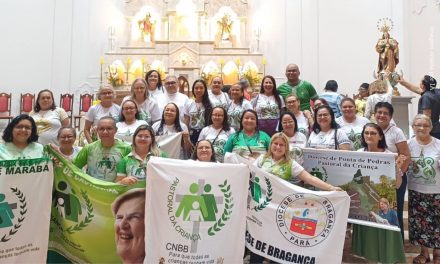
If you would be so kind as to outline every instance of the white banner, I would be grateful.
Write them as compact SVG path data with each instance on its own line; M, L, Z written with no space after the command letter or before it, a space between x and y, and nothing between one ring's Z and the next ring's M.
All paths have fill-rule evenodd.
M248 202L246 245L252 252L280 263L341 263L350 199L346 192L321 192L311 191L297 186L264 171L254 166L239 156L233 154L225 156L225 162L239 162L247 164L251 170L251 181Z
M249 180L249 171L247 166L235 164L225 164L187 160L175 160L152 157L149 162L147 169L148 179L145 215L146 231L146 254L145 263L242 263L244 253L246 213L246 202Z
M365 152L309 149L307 148L303 150L304 160L303 166L311 174L335 186L339 186L349 194L351 199L349 218L350 223L360 224L397 231L401 231L398 227L396 208L395 169L395 153L377 153ZM387 209L381 209L381 201L383 206L384 202L389 204Z
M47 159L36 159L34 160L6 160L0 162L0 263L45 263L47 255L49 227L50 220L51 200L53 177L53 171L52 162Z
M157 136L156 140L158 145L161 150L167 153L169 158L176 159L180 159L181 143L181 137L182 137L181 133L176 133L178 134L167 135Z

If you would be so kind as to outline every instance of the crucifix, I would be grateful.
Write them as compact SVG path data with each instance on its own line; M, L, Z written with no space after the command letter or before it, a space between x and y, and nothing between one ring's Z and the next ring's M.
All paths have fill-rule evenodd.
M198 191L196 195L200 196L204 193L205 181L204 179L199 179L198 182L198 187L199 185ZM201 221L204 221L200 218L199 221L193 221L192 234L199 234L200 224ZM197 253L197 250L198 240L192 240L191 244L190 253ZM215 198L215 202L218 206L218 204L223 204L223 196L214 196ZM176 198L175 201L177 202L181 202L184 195L180 194L176 194Z

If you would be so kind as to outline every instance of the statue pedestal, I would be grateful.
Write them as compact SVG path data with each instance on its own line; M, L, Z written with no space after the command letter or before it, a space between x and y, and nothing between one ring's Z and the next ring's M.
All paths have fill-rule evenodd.
M407 138L409 137L409 128L410 124L409 115L409 106L412 102L411 103L412 98L416 98L413 96L393 96L392 99L392 104L394 109L394 113L393 118L397 126L402 129L404 133Z

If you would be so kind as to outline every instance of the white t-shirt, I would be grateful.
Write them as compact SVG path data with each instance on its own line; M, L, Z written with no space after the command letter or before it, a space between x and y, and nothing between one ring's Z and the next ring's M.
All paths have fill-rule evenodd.
M374 111L374 109L375 105L379 102L386 102L391 103L392 93L392 88L390 92L389 90L387 93L380 94L378 93L370 95L367 100L365 110L365 116L366 118L370 118Z
M168 94L166 92L155 98L157 101L160 113L162 114L164 109L167 104L171 102L176 104L179 108L180 120L183 121L185 110L189 103L189 99L186 95L179 92L177 92L174 94Z
M44 110L46 111L41 110L37 113L32 111L29 115L33 118L36 124L37 128L37 132L39 137L38 142L44 145L51 143L58 145L59 143L57 139L58 130L62 127L62 121L68 118L67 114L64 109L57 107L53 110Z
M307 146L311 148L324 149L335 149L335 129L330 129L329 131L325 132L321 131L317 134L313 131L310 135L307 144ZM351 142L346 135L341 129L337 129L337 137L338 145L345 144L350 144L351 146Z
M118 105L113 103L111 107L107 108L104 107L100 104L95 105L91 107L85 116L85 119L93 123L93 126L97 126L99 121L101 117L109 116L113 117L116 121L119 119L120 111L120 106Z
M397 143L404 142L407 140L402 130L395 125L394 124L390 124L387 129L384 130L385 138L387 146L387 147L390 151L394 153L398 153L396 145Z
M179 131L177 131L174 125L171 125L169 126L165 124L164 123L163 128L161 135L170 135L179 133ZM155 132L157 136L158 130L160 126L161 121L158 121L151 126ZM182 122L180 122L180 125L182 129L182 131L188 132L188 129L186 125Z
M133 135L135 131L139 126L144 125L148 125L148 123L144 120L136 120L135 122L129 125L128 124L124 122L120 122L116 123L116 125L118 129L116 135L115 133L115 138L116 138L120 139L126 143L131 145L133 140Z
M252 105L255 106L255 110L257 113L259 119L278 119L280 116L280 109L277 104L274 95L268 96L264 94L258 94L258 96L252 101ZM284 101L282 97L280 95L279 97L281 101L281 108L285 107Z
M251 104L248 100L244 99L241 105L235 104L232 100L228 110L228 118L230 126L234 128L236 130L238 130L240 126L240 122L241 116L244 111L248 109L252 109L252 105Z
M159 87L161 88L156 88L154 91L148 90L149 94L153 97L152 98L156 99L163 94L164 94L164 92L163 87Z
M295 116L297 120L298 128L298 132L302 133L303 134L307 137L309 136L309 123L303 112L304 111L300 111L300 114L297 116Z
M277 162L272 159L271 157L265 158L263 157L266 155L260 155L254 162L253 164L258 167L261 168L265 171L281 178L290 182L294 184L298 184L302 181L299 178L300 173L305 170L304 169L304 168L294 160L292 160L290 171L290 175L286 175L287 171L288 171L285 166L289 164L282 165L278 167L281 169L277 170Z
M307 141L307 140L306 136L298 131L299 132L296 132L294 136L289 138L289 143L290 155L292 159L293 159L300 164L303 164L304 160L303 155L303 151L302 149L306 147Z
M212 107L220 106L227 110L229 107L231 103L231 101L227 93L223 92L217 95L213 94L211 90L208 90L209 99L210 99Z
M69 156L62 154L64 153L61 153L65 158L71 161L73 160L82 148L78 146L73 146L73 150L72 154L68 155Z
M189 99L189 103L185 110L185 115L189 117L189 128L192 129L201 129L205 126L205 122L204 118L205 108L202 103L198 103L193 100L194 99Z
M408 171L408 189L423 193L428 193L432 194L436 193L440 193L440 172L439 168L440 150L440 140L433 137L431 137L432 141L426 145L419 144L415 138L408 140L408 144L411 154L412 163L410 165Z
M141 119L146 121L150 125L157 121L161 119L161 113L159 110L159 108L155 99L151 97L147 98L149 99L144 100L144 102L140 104L138 104L138 109L140 113ZM125 98L124 96L123 102L129 99L135 100L130 96L126 96Z
M347 122L342 115L341 117L336 118L336 121L339 125L341 130L343 130L349 139L352 143L353 150L356 150L361 148L362 147L361 143L362 137L362 132L364 125L370 122L367 118L358 116L356 116L355 120L351 123Z
M215 129L211 124L210 126L203 128L199 136L198 141L203 140L208 140L212 143L214 148L217 161L222 162L223 162L224 152L224 146L226 143L228 139L231 134L235 133L235 129L231 127L229 131L225 131L221 128L219 129Z

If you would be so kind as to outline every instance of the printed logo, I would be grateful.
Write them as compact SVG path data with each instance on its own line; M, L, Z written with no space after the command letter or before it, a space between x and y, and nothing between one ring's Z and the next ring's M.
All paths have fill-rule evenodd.
M93 206L88 196L86 191L81 190L81 197L85 205L82 204L79 197L73 189L64 181L60 181L56 186L54 193L53 192L52 204L55 209L51 212L58 212L58 217L54 219L52 215L52 221L60 217L67 221L65 222L72 222L73 224L67 227L66 230L70 235L85 228L92 220L94 216L93 213ZM84 207L87 210L83 210Z
M17 188L10 188L11 192L10 194L6 195L6 193L0 193L0 237L1 235L0 243L9 241L19 230L25 218L27 211L27 206L26 197L22 191Z
M232 209L234 205L230 184L225 179L224 183L217 186L213 186L201 179L196 183L192 183L185 191L178 187L180 179L176 178L170 187L170 191L168 197L168 213L169 219L175 230L183 237L192 241L191 246L191 253L197 253L197 242L202 239L200 230L207 230L207 236L213 236L222 229L230 218L232 213ZM182 190L183 193L175 192L177 189ZM220 193L223 195L215 196L214 193ZM219 209L221 205L225 208L223 210ZM190 229L188 223L193 226ZM201 225L208 228L200 228ZM175 204L177 208L175 211Z
M250 197L252 197L252 202L257 204L252 207L252 210L259 211L260 211L267 207L272 199L272 186L270 181L268 177L264 177L264 183L260 182L260 178L257 176L255 176L255 172L251 172L250 187ZM249 200L248 202L248 206L252 206ZM263 184L264 188L261 188Z
M324 241L330 235L335 219L335 211L331 202L326 198L311 194L293 194L284 198L280 204L276 212L276 219L278 228L282 235L292 244L303 247L312 247Z

